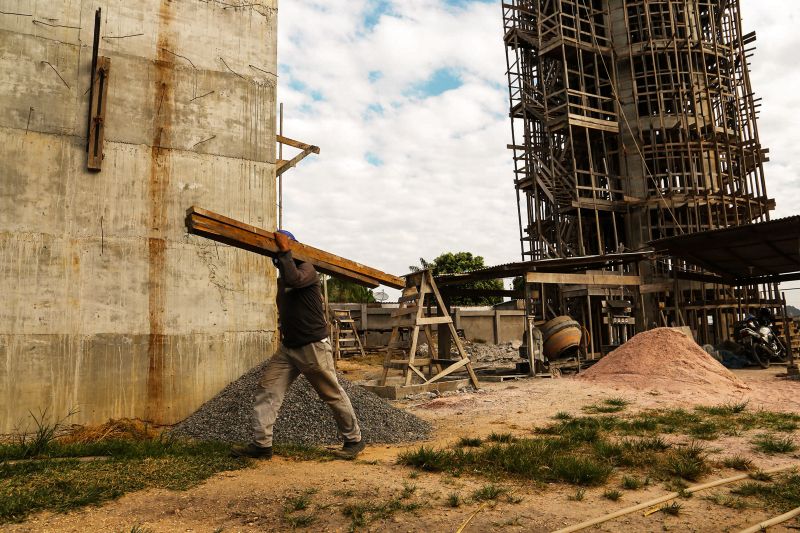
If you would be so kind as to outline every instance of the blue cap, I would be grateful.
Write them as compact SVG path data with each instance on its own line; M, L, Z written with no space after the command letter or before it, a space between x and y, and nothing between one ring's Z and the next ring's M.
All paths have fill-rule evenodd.
M278 230L277 232L285 235L290 238L289 239L293 241L297 241L297 240L292 233L286 230L282 229Z
M276 233L280 233L285 235L291 240L296 242L297 240L292 233L286 230L281 229L276 231ZM274 258L272 258L272 260L273 264L277 267L279 263L278 259Z

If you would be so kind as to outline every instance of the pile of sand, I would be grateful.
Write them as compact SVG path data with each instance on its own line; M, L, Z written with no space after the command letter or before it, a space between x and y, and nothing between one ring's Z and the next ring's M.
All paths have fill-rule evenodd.
M707 353L690 338L680 332L667 328L657 328L637 335L602 359L580 375L578 379L621 388L640 390L653 390L670 393L729 394L741 393L749 388L731 372Z

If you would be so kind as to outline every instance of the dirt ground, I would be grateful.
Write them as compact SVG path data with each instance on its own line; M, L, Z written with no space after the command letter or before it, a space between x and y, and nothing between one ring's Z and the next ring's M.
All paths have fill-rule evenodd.
M245 532L291 530L291 516L312 513L316 520L307 529L315 531L347 531L351 520L341 511L349 504L387 501L402 495L404 502L417 502L423 505L414 511L400 511L365 526L366 531L455 531L472 516L464 531L549 531L655 498L668 492L660 483L635 491L626 491L617 503L602 497L605 487L588 488L582 501L570 500L577 488L562 484L540 485L502 481L495 482L509 489L514 498L502 497L488 505L469 502L469 495L488 481L483 478L424 473L394 464L399 453L410 446L372 446L356 461L298 462L277 458L240 471L219 474L198 487L184 492L151 490L130 494L110 503L65 514L41 513L20 524L8 526L7 531L129 531L137 524L146 531ZM697 406L696 398L662 394L651 390L615 390L566 378L484 384L484 390L432 399L402 401L398 405L434 423L436 433L426 445L445 446L464 436L484 436L494 431L528 436L534 426L546 424L560 410L579 415L582 407L613 396L633 402L628 412L654 407ZM754 506L736 511L710 502L701 493L683 500L680 515L634 513L596 527L592 531L737 531L778 513ZM709 394L701 403L708 405L734 400L749 400L749 409L800 412L800 382L776 378L777 369L735 371L752 389L736 397ZM800 462L800 454L768 456L752 451L749 434L711 441L712 458L740 453L752 458L757 467L767 468ZM307 493L310 504L306 511L286 514L287 499ZM371 370L357 362L344 364L351 376L368 374ZM448 506L446 502L452 492L468 500L456 509ZM796 519L769 531L787 531L800 529L800 520ZM717 470L702 481L735 475L733 470ZM616 478L608 486L620 486Z

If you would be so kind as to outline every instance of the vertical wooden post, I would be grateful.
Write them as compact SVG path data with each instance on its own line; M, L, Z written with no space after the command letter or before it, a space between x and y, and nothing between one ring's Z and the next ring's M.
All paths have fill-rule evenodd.
M438 339L437 344L437 353L439 359L449 359L452 345L452 340L449 326L446 324L439 324L437 327L437 335ZM439 308L438 311L437 316L445 316L445 313L450 313L450 299L446 296L443 295L443 302L446 309Z

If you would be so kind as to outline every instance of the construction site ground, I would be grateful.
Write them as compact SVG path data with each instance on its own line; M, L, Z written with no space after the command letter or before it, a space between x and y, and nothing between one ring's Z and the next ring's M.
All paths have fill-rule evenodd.
M633 491L625 491L617 502L602 496L609 487L619 487L618 473L603 487L587 487L581 501L575 501L576 486L564 484L539 484L502 479L425 472L397 464L398 453L421 446L416 445L370 445L357 461L297 461L276 457L243 470L222 473L187 491L148 490L129 494L109 503L63 514L45 512L32 516L22 524L7 525L9 531L130 531L137 526L139 531L244 531L248 532L302 529L304 525L313 531L349 531L354 519L342 512L347 505L369 504L380 510L382 502L400 501L416 505L392 509L366 520L359 530L384 531L455 531L472 516L464 531L550 531L669 493L662 482ZM630 401L626 414L650 408L698 406L748 400L748 408L800 413L800 382L777 378L778 368L763 370L740 370L735 373L752 388L736 398L708 394L705 398L662 395L655 391L620 391L571 379L528 379L503 383L488 383L480 390L433 398L409 399L395 403L434 424L434 437L423 445L435 447L450 447L461 437L485 437L493 432L529 437L534 427L552 423L555 413L584 414L584 407L612 397ZM599 531L736 531L778 514L756 503L736 510L707 501L701 494L680 501L682 508L677 517L658 512L645 516L641 511L601 524ZM733 436L725 436L707 443L712 458L740 454L749 458L762 469L800 462L800 454L766 455L752 450L752 433ZM373 355L364 359L344 361L339 367L353 379L369 376L380 370ZM469 496L491 481L507 490L506 496L490 501L479 502ZM736 475L734 470L717 468L701 481ZM456 492L464 501L457 507L448 506L448 497ZM796 529L800 524L796 519L770 531ZM287 507L299 497L307 503L302 511ZM308 525L297 517L314 516ZM797 430L792 437L800 444Z

